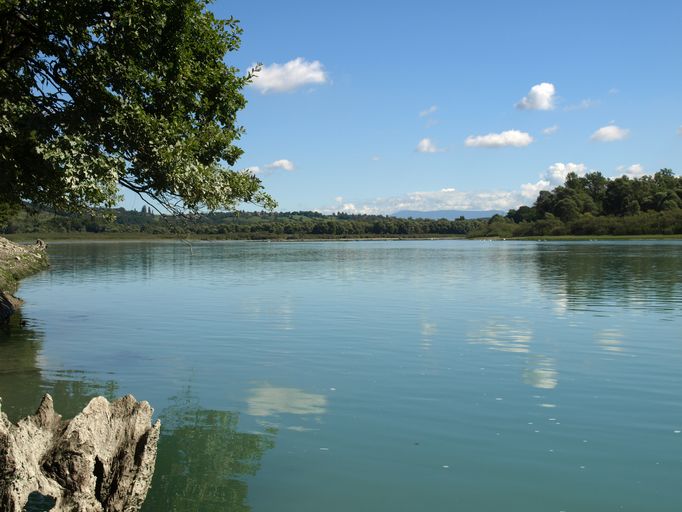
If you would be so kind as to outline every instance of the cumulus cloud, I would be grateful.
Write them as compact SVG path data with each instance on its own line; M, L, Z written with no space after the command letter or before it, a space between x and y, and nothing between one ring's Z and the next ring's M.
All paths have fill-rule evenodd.
M528 183L521 185L521 194L523 198L533 201L538 195L540 191L544 190L548 190L552 187L549 181L544 179L542 179L534 183Z
M547 170L540 176L540 180L534 183L528 183L521 185L521 197L531 201L535 199L541 190L549 190L564 183L567 175L572 172L580 176L584 175L589 171L584 163L564 163L558 162L549 166Z
M439 148L434 144L432 140L428 138L425 138L420 140L416 148L416 151L422 153L433 153L445 151L443 149Z
M647 173L641 164L637 163L629 166L620 166L616 169L619 175L626 176L632 178L639 178L647 174Z
M307 61L300 57L283 64L274 63L268 66L264 66L257 72L251 84L255 88L264 94L274 92L289 92L307 85L320 84L326 83L330 80L322 64L318 61Z
M522 147L527 146L533 142L533 137L527 133L517 130L509 130L499 133L490 133L486 135L468 136L465 141L465 145L469 147L497 148L510 146L513 147Z
M551 135L555 133L559 130L559 126L557 125L553 125L542 130L542 133L545 135Z
M246 171L251 173L255 175L261 173L262 171L260 167L258 166L252 166L245 169Z
M285 159L281 159L273 162L265 166L268 169L282 169L286 171L293 171L295 168L294 164L292 161Z
M434 113L439 109L436 105L433 105L428 108L420 112L419 115L421 117L425 117L430 115Z
M461 191L452 187L441 188L440 190L411 192L399 196L378 198L366 201L355 201L351 202L342 197L337 197L333 205L318 210L325 213L332 213L340 211L357 214L389 214L402 210L426 211L443 210L506 210L533 203L540 191L549 190L564 183L566 177L571 171L581 176L588 172L587 166L582 163L564 163L558 162L549 166L537 182L524 184L513 190L476 191L478 192Z
M606 142L610 142L622 140L628 137L630 130L621 128L615 125L609 125L600 128L593 133L591 137L592 141Z
M545 179L549 180L553 186L557 186L563 184L566 178L569 173L574 173L581 177L588 172L586 165L582 163L571 163L573 162L565 163L558 162L549 166L548 169L544 175Z
M504 210L517 206L521 203L517 193L505 191L481 192L470 192L460 191L454 188L445 188L435 191L422 191L408 193L402 196L379 198L361 203L346 203L342 205L340 210L338 204L330 208L320 209L325 212L343 211L347 213L364 214L387 214L406 209L420 211L455 209L470 210Z
M521 110L551 110L555 108L554 102L556 90L554 84L545 82L532 86L527 96L521 99L516 105L517 108Z

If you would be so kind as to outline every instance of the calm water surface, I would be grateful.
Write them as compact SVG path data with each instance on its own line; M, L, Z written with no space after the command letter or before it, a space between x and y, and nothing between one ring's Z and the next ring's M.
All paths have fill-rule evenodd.
M54 395L57 409L73 416L95 394L114 397L129 393L151 402L163 423L157 470L144 511L431 511L592 512L617 511L680 512L682 505L682 243L672 242L556 243L448 241L398 242L274 243L196 243L191 250L181 243L116 243L51 245L52 270L24 281L19 294L28 301L22 315L27 325L0 331L0 389L3 410L14 419L34 411L45 391Z

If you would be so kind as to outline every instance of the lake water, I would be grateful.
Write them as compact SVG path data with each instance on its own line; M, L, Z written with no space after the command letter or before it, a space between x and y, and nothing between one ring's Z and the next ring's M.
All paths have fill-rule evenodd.
M71 417L97 394L115 397L130 393L151 403L162 423L157 470L144 511L229 511L326 512L347 511L680 512L682 501L682 242L549 243L462 241L393 241L389 242L225 243L139 243L57 244L50 247L52 269L24 281L19 293L27 301L22 318L27 325L0 331L0 393L3 409L12 419L33 412L44 392L53 394L57 410Z

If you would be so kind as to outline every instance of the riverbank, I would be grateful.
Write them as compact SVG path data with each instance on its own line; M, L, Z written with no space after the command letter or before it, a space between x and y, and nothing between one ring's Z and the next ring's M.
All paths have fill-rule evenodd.
M223 235L203 235L193 234L181 237L169 234L115 233L88 233L68 232L66 233L23 233L6 235L11 241L19 243L31 241L37 238L51 242L117 242L121 241L140 242L166 241L181 240L193 242L204 241L240 241L285 242L362 241L432 240L489 240L512 241L572 241L663 240L682 240L682 234L615 235L575 235L508 237L507 238L486 236L482 237L467 237L463 235L429 235L373 236L369 237L353 236L343 236L331 237L327 235L298 237L294 236L254 236L249 238L241 237L227 237Z
M282 235L262 236L256 235L249 237L233 237L222 235L191 234L182 236L170 234L146 234L137 232L125 233L88 233L68 232L66 233L34 233L26 234L22 233L6 235L9 239L15 242L26 242L39 238L48 242L74 242L79 241L83 242L100 241L134 241L138 242L147 241L180 240L195 241L269 241L273 242L300 241L388 241L403 240L441 240L466 239L465 235L417 235L355 236L335 236L324 235L292 236Z
M7 239L0 237L0 292L14 293L18 286L19 280L42 270L46 269L49 265L44 242L39 242L33 245L19 245Z
M646 235L570 235L548 236L540 236L520 237L508 238L504 240L538 241L616 241L620 240L625 241L649 240L653 241L660 240L682 240L682 234L650 234Z

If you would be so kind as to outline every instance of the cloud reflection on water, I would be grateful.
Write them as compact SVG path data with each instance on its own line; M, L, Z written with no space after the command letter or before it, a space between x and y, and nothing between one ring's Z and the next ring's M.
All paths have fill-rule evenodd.
M558 383L558 372L556 369L556 361L552 358L540 354L529 359L527 368L523 372L523 382L538 389L553 389L557 387Z
M522 318L514 318L510 319L492 319L488 321L476 332L469 332L469 343L486 345L492 350L509 353L528 354L527 364L522 373L522 379L524 383L536 388L545 389L554 389L558 384L558 372L555 359L547 356L531 354L531 344L534 338L534 333L528 321Z
M604 329L597 332L595 336L598 345L604 350L610 352L621 352L624 350L622 346L623 340L625 336L624 332L618 329Z
M423 320L421 321L420 330L421 336L420 345L423 350L427 350L431 349L433 337L438 333L438 327L436 323Z
M491 349L504 352L521 353L528 353L530 344L533 338L533 332L529 325L522 319L512 319L511 322L495 319L491 319L477 332L469 333L469 343L474 344L483 344L488 345Z
M248 408L247 413L252 416L263 417L286 413L300 415L320 415L325 413L327 408L327 398L321 394L308 393L296 388L274 387L269 385L265 385L251 390L251 394L247 399Z

